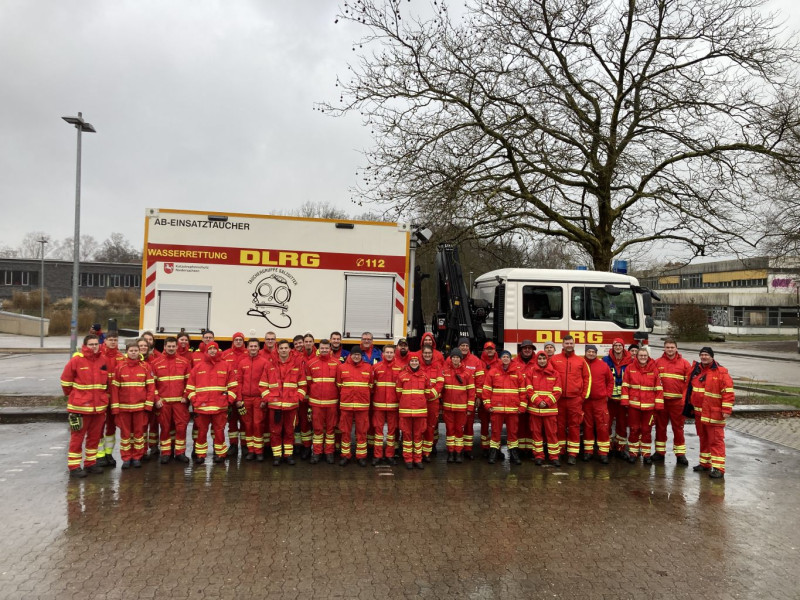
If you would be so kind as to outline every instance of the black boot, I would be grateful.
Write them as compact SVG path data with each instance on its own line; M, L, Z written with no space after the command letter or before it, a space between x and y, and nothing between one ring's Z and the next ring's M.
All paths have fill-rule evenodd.
M238 450L239 446L238 443L234 443L230 445L226 456L235 457L238 455Z
M521 460L520 458L518 449L514 448L509 450L510 455L511 459L511 462L516 465L521 465Z
M720 471L719 469L713 468L712 469L709 474L709 477L715 479L720 479L724 478L724 472Z
M455 453L453 452L448 452L447 463L451 463L455 462Z
M463 463L463 461L462 452L457 452L455 455L455 463L459 463L457 464Z
M498 453L497 449L492 448L489 452L488 464L495 464L497 459L497 455Z

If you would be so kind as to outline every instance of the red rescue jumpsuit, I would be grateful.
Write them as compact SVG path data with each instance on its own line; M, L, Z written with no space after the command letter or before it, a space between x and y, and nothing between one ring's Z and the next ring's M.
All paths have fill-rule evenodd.
M520 450L533 450L533 444L532 435L530 430L528 412L519 415L518 434L518 446ZM526 363L520 354L512 360L512 364L516 365L525 375L527 380L530 376L534 367L536 366L535 357L535 352Z
M381 362L376 363L373 367L374 385L372 399L372 427L375 437L373 448L373 458L381 459L384 455L384 425L386 426L385 453L386 458L393 458L395 454L395 445L399 416L398 410L399 406L396 391L397 378L400 372L404 367L399 366L395 360L388 361L384 358Z
M707 368L696 362L693 367L690 383L692 391L690 400L695 408L695 420L697 432L700 439L700 465L717 469L725 473L726 454L724 436L725 420L732 412L734 401L734 389L732 380L726 368L714 361Z
M68 467L71 471L80 468L85 438L85 454L84 467L92 467L96 462L97 451L109 402L107 391L109 383L106 363L102 356L87 346L83 346L80 352L76 352L66 365L62 373L60 382L64 395L68 397L67 404L67 412L82 415L82 426L78 431L71 430L68 452Z
M427 408L427 422L426 429L423 439L423 457L429 457L433 450L438 433L440 406L444 380L442 376L444 360L442 359L441 363L437 361L434 352L434 358L431 362L426 364L424 360L420 357L420 368L426 375L430 381L434 395L429 398Z
M109 407L106 413L104 429L104 436L102 431L97 454L98 460L105 456L112 457L116 436L116 431L117 427L115 417L111 411L110 406L111 404L109 399ZM105 344L100 347L100 352L106 363L109 381L108 392L110 396L111 388L110 384L117 366L124 360L125 356L123 353L119 352L118 348L110 349Z
M475 401L472 406L467 408L467 412L465 416L465 421L463 437L461 444L464 451L471 454L474 441L474 432L475 410L480 401L486 372L484 362L475 355L470 353L463 356L461 365L462 364L466 370L472 373L475 387Z
M490 415L488 409L483 402L483 384L480 389L480 406L478 410L480 425L480 442L482 450L488 450L490 447ZM489 358L488 353L484 350L481 356L481 360L484 364L484 378L490 371L490 370L501 365L498 354L496 352L493 358Z
M503 424L506 426L507 438L507 445L510 450L518 448L518 416L527 410L527 391L524 371L510 363L507 369L502 365L489 371L485 378L483 393L483 401L490 413L491 425L491 437L490 448L500 450Z
M245 440L248 454L263 455L264 448L263 441L263 431L265 420L264 411L261 407L262 402L265 402L269 391L268 377L269 362L260 353L253 357L248 354L240 359L238 365L238 399L244 402L245 415L240 415L244 424ZM238 408L233 410L238 414Z
M150 366L144 361L127 358L117 367L112 380L112 412L116 417L117 424L120 430L120 443L121 457L123 461L136 460L141 460L145 452L144 430L149 414L153 409L155 394L154 377Z
M312 413L313 441L313 453L317 455L326 454L334 455L335 450L335 433L338 422L339 389L336 384L336 376L338 367L341 363L331 354L324 360L320 355L308 363L308 395Z
M268 425L270 429L270 442L274 458L291 457L293 453L294 441L294 430L297 419L297 413L300 402L306 395L307 383L304 366L290 356L285 363L280 360L268 372L269 390L267 398L269 408L268 419Z
M446 430L446 445L448 452L462 453L464 445L464 430L468 414L474 416L475 396L476 389L472 371L466 368L463 362L457 368L453 367L452 363L446 366L443 372L443 414Z
M172 437L174 436L174 452L176 456L184 455L186 447L186 436L189 419L189 413L185 389L191 369L191 363L177 354L164 353L154 362L153 369L155 384L156 400L162 402L159 419L160 429L160 454L169 455L172 451Z
M676 456L686 455L686 451L684 430L685 418L683 414L686 393L692 368L691 364L677 353L673 359L669 359L665 353L655 361L661 377L664 400L664 410L656 413L656 438L655 449L656 453L666 454L667 426L671 424L673 436L673 450Z
M231 446L240 445L244 449L246 446L246 429L244 419L233 406L228 412L228 438ZM236 373L237 381L238 379L238 366L240 361L248 355L245 346L239 347L232 346L222 353L223 360L231 362ZM244 338L243 334L236 332L233 337L239 336Z
M589 367L583 357L577 355L573 352L567 353L563 351L551 357L550 362L559 374L562 382L562 395L558 403L558 431L561 454L565 453L573 457L577 456L580 448L580 427L583 420L583 402L588 396L591 383L591 375Z
M528 377L527 386L529 398L527 409L530 420L534 454L534 459L544 459L544 443L546 442L549 459L554 460L558 458L560 451L557 428L558 412L557 404L562 392L560 376L549 362L545 367L540 367L537 363ZM541 350L536 355L536 359L540 355L548 356ZM542 402L546 406L541 406Z
M217 457L227 456L227 447L224 434L229 404L235 403L237 384L236 375L231 363L222 359L220 353L211 358L206 350L203 360L196 365L190 374L186 388L188 398L191 402L195 413L195 427L198 431L195 447L195 452L198 458L205 458L208 450L208 428L212 426L214 441L214 452Z
M399 373L396 389L399 406L399 422L403 437L402 448L403 459L407 462L421 463L423 455L423 436L427 429L427 414L429 401L436 397L430 379L420 367L414 372L409 366Z
M623 386L622 405L628 407L629 434L629 452L632 458L641 453L645 458L651 456L652 430L655 420L654 412L663 410L663 391L659 372L653 359L649 357L644 366L637 360L628 366L623 377Z
M611 370L614 378L614 385L611 397L608 403L609 417L609 432L613 445L613 450L620 452L626 451L628 438L628 409L621 405L622 389L622 381L625 369L633 362L630 352L623 347L622 355L619 359L613 354L613 347L603 359ZM621 338L614 338L614 343L624 344Z
M590 455L594 454L594 445L597 441L598 456L608 456L610 449L610 434L608 405L613 392L614 380L612 373L606 362L599 358L590 360L586 359L591 375L591 384L588 397L583 404L584 419L583 423L584 453Z
M361 360L358 364L353 362L352 355L337 367L336 383L339 389L340 395L339 406L340 414L338 427L342 433L341 444L341 456L348 459L352 457L352 432L354 422L355 426L356 449L355 455L358 460L367 458L367 431L369 427L369 416L370 400L373 384L373 366Z

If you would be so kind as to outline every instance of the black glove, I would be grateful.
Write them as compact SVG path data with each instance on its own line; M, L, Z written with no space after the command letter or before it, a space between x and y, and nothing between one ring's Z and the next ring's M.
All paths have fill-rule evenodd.
M68 422L71 430L75 431L79 431L82 429L83 425L82 417L78 414L73 413L69 413L68 418Z
M242 405L237 407L238 408L238 412L240 416L244 416L247 414L247 410L245 405L243 403Z

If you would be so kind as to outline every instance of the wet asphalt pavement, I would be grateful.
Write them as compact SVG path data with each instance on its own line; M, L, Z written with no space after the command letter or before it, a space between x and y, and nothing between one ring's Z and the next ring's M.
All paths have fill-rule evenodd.
M43 423L31 425L0 425L0 524L5 544L0 556L0 598L289 598L670 598L797 598L800 593L800 453L728 430L728 473L723 483L676 466L671 455L665 465L649 467L614 461L607 467L595 462L557 469L536 467L530 461L517 468L476 461L459 465L446 465L443 452L425 470L301 464L294 467L229 461L222 465L188 466L150 462L135 471L110 470L83 480L69 480L66 469L67 424ZM698 457L697 437L686 435L692 465Z

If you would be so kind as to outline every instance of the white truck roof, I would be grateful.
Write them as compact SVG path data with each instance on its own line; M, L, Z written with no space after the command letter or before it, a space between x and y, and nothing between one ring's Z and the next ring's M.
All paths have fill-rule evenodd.
M631 276L624 274L605 272L578 270L559 269L503 268L480 275L475 281L475 285L499 278L503 280L518 281L580 282L604 284L617 284L638 285L638 280Z

